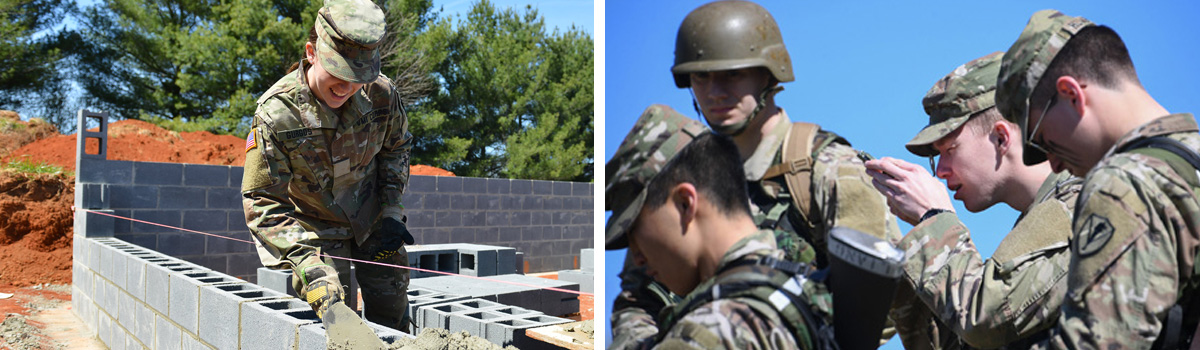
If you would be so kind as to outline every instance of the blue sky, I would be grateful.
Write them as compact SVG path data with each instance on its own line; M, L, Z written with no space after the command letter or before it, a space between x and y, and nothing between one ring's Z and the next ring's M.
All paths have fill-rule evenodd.
M1071 2L1056 1L928 2L923 3L874 1L852 4L836 2L759 1L779 22L796 74L796 80L775 98L794 120L812 121L849 139L858 148L879 157L892 156L919 164L928 164L905 151L903 145L928 121L919 101L935 81L961 64L994 51L1008 50L1033 12L1051 7L1113 28L1125 39L1144 87L1169 111L1200 113L1200 65L1193 63L1200 54L1200 23L1193 19L1200 9L1200 2L1156 2L1142 3L1107 1ZM658 102L694 116L688 91L674 88L669 71L673 59L674 39L678 26L687 13L707 1L605 1L602 32L603 96L602 131L604 158L608 160L643 109ZM956 201L956 208L972 231L975 242L985 257L991 254L1018 214L1002 203L980 214L970 214ZM624 250L604 253L604 315L608 320L612 298L619 290L617 274L624 258ZM882 348L900 349L899 340L893 340ZM612 336L606 321L605 330L606 345ZM912 227L901 223L904 231Z
M548 32L553 32L554 28L564 31L575 25L587 33L592 34L596 33L593 28L594 19L593 12L594 2L583 0L490 0L496 8L507 8L512 7L519 11L526 5L532 5L544 17ZM435 9L442 6L446 14L466 14L474 4L480 0L434 0Z

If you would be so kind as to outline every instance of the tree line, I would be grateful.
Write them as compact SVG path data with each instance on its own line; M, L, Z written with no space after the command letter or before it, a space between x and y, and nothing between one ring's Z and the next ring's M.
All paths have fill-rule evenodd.
M0 0L0 109L14 109L55 124L65 132L73 132L75 111L82 107L106 111L117 118L146 120L179 131L206 130L221 134L246 135L257 98L303 57L303 46L322 1L300 0L101 0L89 6L62 0ZM388 36L383 47L382 71L402 89L414 136L413 162L441 167L463 176L585 181L593 179L593 100L594 56L592 36L577 27L549 30L535 8L498 8L486 0L475 2L468 14L447 16L429 0L375 0L388 16Z

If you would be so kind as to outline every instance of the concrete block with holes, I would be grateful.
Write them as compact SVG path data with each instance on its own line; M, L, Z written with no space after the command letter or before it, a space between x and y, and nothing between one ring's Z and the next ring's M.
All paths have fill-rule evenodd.
M239 345L243 349L262 349L266 350L275 349L294 349L298 347L298 336L300 327L319 322L319 318L307 303L295 298L250 302L242 304L240 317L241 329ZM325 345L325 341L320 341L321 346Z
M566 292L546 290L547 287L570 290L578 290L580 285L576 283L514 274L487 277L488 280L459 276L441 276L411 280L411 287L426 289L446 293L454 293L538 311L551 315L563 315L578 311L578 295Z
M459 258L457 250L443 248L436 245L426 245L424 246L416 246L406 247L410 266L422 269L452 273L459 273ZM443 276L440 274L422 271L412 270L409 278L416 279L434 276Z
M170 274L169 279L169 302L168 317L188 332L196 334L199 316L199 296L201 287L213 285L224 285L244 282L238 279L206 269L201 270Z
M252 302L288 298L292 297L248 283L224 284L204 286L200 288L199 301L200 314L197 335L203 341L220 349L232 349L237 348L239 343L240 319L241 306L245 303Z

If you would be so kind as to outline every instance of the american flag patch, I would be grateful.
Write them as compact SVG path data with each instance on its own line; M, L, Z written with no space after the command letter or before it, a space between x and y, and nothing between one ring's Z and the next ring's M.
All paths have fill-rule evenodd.
M257 145L255 134L255 129L252 129L248 136L246 140L246 152L248 152L252 149L253 149L258 146Z

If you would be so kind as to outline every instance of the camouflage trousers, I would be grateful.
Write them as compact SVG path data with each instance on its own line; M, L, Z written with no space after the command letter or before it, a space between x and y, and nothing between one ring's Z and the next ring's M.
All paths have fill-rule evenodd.
M364 263L355 263L347 260L322 257L320 261L334 267L338 273L338 280L344 290L349 290L351 264L355 269L355 276L360 287L366 319L375 323L406 332L410 332L411 315L407 315L408 307L408 296L407 291L410 279L410 273L408 269L397 268ZM322 254L370 261L374 252L378 251L381 244L380 235L376 233L371 235L360 245L355 244L354 238L337 240L327 239L302 240L296 243L314 247ZM397 253L381 263L403 266L409 266L406 248L401 247ZM300 291L304 288L298 278L292 278L293 290ZM353 304L347 300L348 305Z

